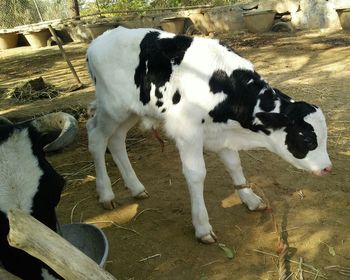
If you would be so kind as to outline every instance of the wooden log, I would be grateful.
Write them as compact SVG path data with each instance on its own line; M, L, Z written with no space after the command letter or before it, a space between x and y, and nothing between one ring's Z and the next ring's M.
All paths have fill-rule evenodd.
M10 209L8 213L8 217L10 225L10 231L8 237L9 244L12 246L25 251L29 254L39 259L45 263L65 279L75 280L84 279L109 280L116 280L113 276L98 266L95 262L53 231L32 217L21 210L17 209Z
M12 274L6 270L2 267L0 265L0 279L3 280L19 280L21 279L16 276Z

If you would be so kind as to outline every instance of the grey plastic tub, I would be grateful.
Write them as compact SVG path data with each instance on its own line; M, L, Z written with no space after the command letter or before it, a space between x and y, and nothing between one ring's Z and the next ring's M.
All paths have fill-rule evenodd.
M65 224L60 226L60 233L63 237L65 239L80 250L85 254L95 261L100 267L104 267L106 263L108 255L109 247L107 238L102 230L95 226L91 224L75 223L77 224Z

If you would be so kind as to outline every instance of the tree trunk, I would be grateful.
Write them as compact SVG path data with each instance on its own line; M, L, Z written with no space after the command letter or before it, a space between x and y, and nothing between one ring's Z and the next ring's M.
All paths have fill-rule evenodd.
M78 0L70 0L66 1L68 2L68 17L77 17L78 20L80 15L79 11L79 7Z

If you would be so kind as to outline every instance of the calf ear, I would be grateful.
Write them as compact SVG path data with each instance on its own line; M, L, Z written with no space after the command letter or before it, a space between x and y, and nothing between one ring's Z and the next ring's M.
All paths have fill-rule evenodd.
M266 128L270 128L275 129L281 128L286 126L289 124L289 120L287 116L284 114L278 113L260 112L255 115L263 124Z

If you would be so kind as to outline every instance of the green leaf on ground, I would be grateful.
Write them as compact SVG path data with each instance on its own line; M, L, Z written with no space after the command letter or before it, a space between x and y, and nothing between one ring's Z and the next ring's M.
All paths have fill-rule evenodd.
M235 257L235 251L229 248L224 244L223 243L219 243L218 245L224 252L227 258L232 259Z

